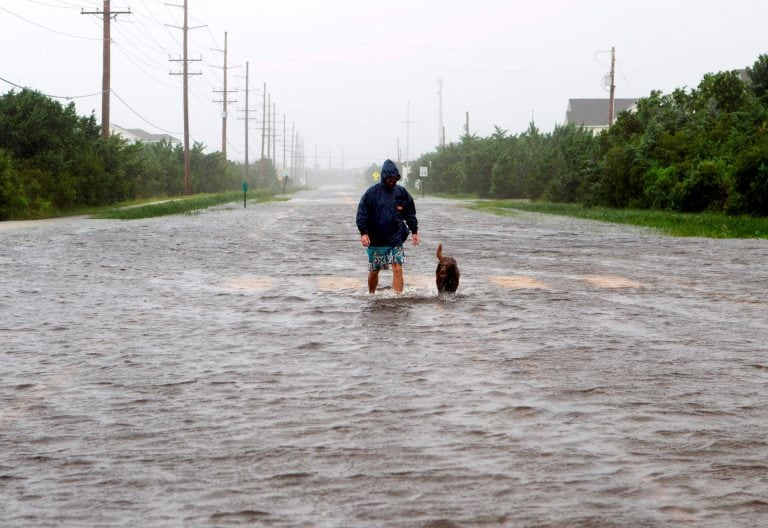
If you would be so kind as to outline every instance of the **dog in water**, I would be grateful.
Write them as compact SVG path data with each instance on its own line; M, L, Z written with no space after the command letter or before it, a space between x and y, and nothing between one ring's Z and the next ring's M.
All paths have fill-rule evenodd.
M455 293L459 284L460 272L456 260L451 257L444 256L442 252L442 244L438 244L436 255L438 260L436 272L436 284L439 292L448 292Z

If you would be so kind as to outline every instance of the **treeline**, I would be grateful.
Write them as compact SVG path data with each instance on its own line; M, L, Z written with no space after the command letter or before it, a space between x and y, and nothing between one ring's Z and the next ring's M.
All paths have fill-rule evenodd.
M595 135L583 128L572 125L558 126L550 133L541 133L533 124L523 133L511 135L497 127L490 137L464 136L459 143L451 144L421 157L414 165L432 167L426 185L427 192L476 195L487 198L516 198L579 203L584 205L694 212L706 211L768 216L768 55L761 55L747 72L748 80L744 81L737 71L707 74L696 89L679 89L670 94L655 92L638 101L635 111L621 113L610 129Z
M106 205L139 198L177 196L183 194L183 149L180 145L164 142L157 144L129 143L115 135L106 141L101 138L100 127L93 115L87 117L77 116L73 102L66 106L35 91L24 89L18 92L11 91L0 97L0 219L45 217L60 211L86 207ZM191 180L193 193L209 193L239 190L245 175L244 165L226 161L220 152L204 153L204 145L197 143L191 149ZM265 160L250 168L249 188L280 188L272 161Z

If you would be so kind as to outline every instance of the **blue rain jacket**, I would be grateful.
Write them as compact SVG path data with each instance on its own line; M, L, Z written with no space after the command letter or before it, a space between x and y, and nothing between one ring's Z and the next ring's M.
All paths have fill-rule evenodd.
M382 171L382 181L368 188L360 199L357 210L356 223L361 235L368 233L372 246L398 246L403 244L410 232L418 233L418 223L413 199L406 189L398 184L389 189L383 182L384 171Z

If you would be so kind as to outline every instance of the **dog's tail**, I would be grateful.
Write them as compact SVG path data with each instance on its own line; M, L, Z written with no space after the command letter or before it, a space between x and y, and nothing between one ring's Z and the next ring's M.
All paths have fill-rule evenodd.
M440 243L437 248L436 255L438 259L438 260L442 260L443 257L442 252L442 244Z

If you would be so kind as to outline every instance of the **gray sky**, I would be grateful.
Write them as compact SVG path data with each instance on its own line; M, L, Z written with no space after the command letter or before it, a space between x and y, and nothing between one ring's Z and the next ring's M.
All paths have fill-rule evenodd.
M411 157L433 150L439 139L438 79L442 79L442 111L447 143L460 138L468 111L470 132L487 137L496 125L515 134L525 130L532 119L545 132L564 121L568 98L609 97L602 81L609 69L611 46L617 49L616 97L644 97L653 89L668 92L678 87L695 87L705 73L747 67L768 50L765 25L768 15L766 0L542 0L521 2L516 0L391 0L386 2L361 0L189 0L189 26L204 26L189 31L189 45L192 71L202 74L191 77L190 136L213 150L221 149L221 96L224 35L228 31L229 90L233 90L228 116L228 156L241 161L244 157L245 62L249 62L250 107L250 160L261 154L261 86L265 81L278 116L278 165L282 164L282 121L285 114L289 143L292 124L303 139L308 164L332 165L349 168L398 157ZM102 9L102 0L0 0L0 93L14 88L5 80L55 96L72 97L80 114L101 116L102 18L80 12ZM179 62L182 38L182 10L171 0L112 0L112 10L132 10L112 23L112 122L125 127L183 136L182 92Z

